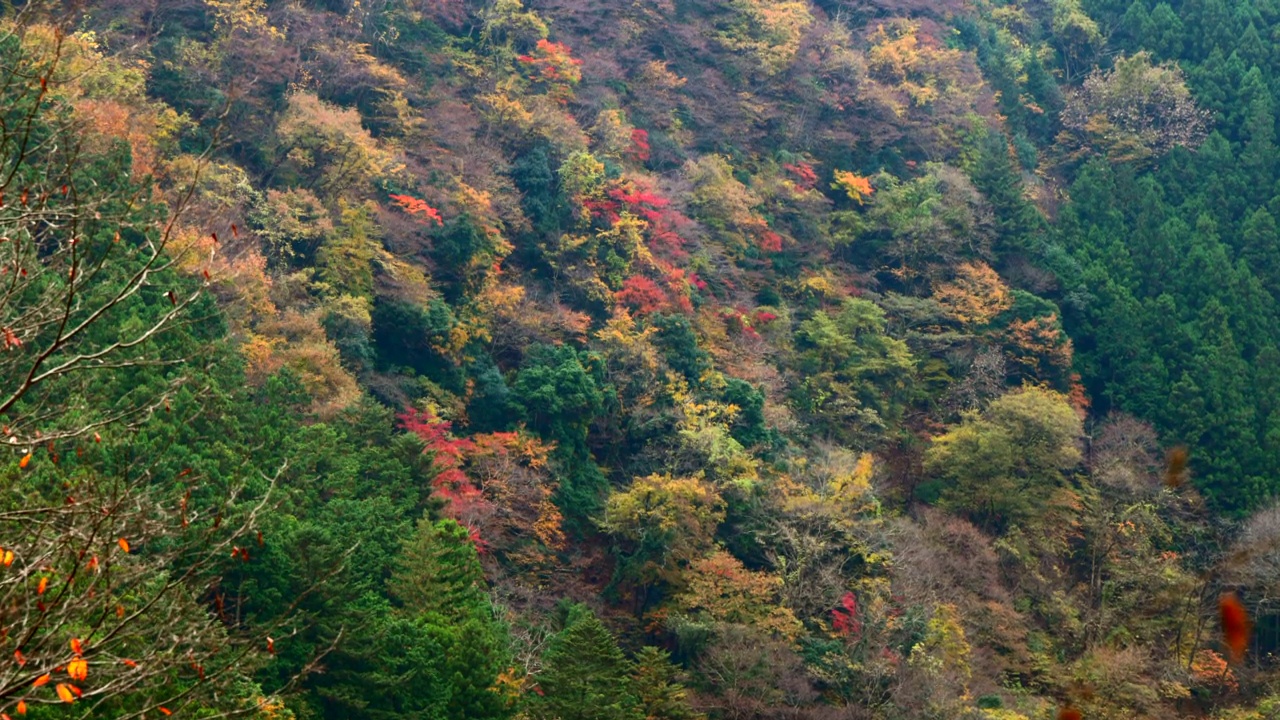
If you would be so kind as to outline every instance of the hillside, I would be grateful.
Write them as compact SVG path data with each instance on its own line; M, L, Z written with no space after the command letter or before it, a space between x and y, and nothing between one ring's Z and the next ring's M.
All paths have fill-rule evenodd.
M1280 295L1279 2L1269 0L299 0L28 0L0 10L0 413L9 445L0 513L0 659L0 711L10 718L251 716L265 720L691 720L1271 718L1280 710Z

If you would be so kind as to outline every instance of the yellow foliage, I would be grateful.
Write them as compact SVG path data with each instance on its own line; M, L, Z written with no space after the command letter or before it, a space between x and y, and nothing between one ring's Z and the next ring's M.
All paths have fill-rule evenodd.
M969 98L977 89L974 84L966 83L960 69L963 65L964 55L961 51L945 48L935 41L921 41L919 23L898 19L878 26L871 38L872 45L867 55L868 69L875 84L907 98L914 107L930 106L949 94ZM890 106L899 114L905 114L907 108L901 101L889 100Z
M801 292L825 301L838 302L848 295L839 278L829 269L824 268L805 277L799 282Z
M514 77L499 84L492 93L482 94L477 98L479 107L483 115L490 125L509 132L513 129L529 133L534 129L535 118L533 112L522 102L519 91L514 86Z
M796 56L804 33L813 22L813 17L809 10L808 3L798 0L732 0L731 6L739 15L730 28L720 33L719 39L728 48L753 54L767 74L772 75L784 70Z
M287 151L287 157L304 172L317 175L325 196L337 197L353 186L364 186L376 178L393 174L401 169L395 154L380 143L364 128L358 111L351 108L342 108L324 101L312 92L297 90L288 95L288 106L277 127L278 134Z
M255 332L250 332L241 349L248 360L246 373L250 382L257 384L281 369L288 368L297 374L312 399L311 411L323 418L330 418L359 399L361 392L354 378L343 368L338 352L319 323L318 312L303 314L293 310L287 310L276 319L260 323Z
M1030 720L1026 715L1011 709L1003 708L985 708L980 711L983 720Z
M832 498L846 510L853 513L859 513L877 507L871 482L875 472L875 456L870 453L861 453L852 469L837 475L831 484Z
M276 39L284 39L284 33L269 24L265 14L266 6L265 0L204 0L215 20L215 30L227 34L241 32L253 34L264 33Z

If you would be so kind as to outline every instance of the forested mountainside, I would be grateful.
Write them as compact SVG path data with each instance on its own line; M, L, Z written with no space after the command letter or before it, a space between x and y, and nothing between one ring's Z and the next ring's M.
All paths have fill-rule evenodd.
M0 719L249 717L265 720L570 720L1275 718L1280 705L1280 148L1280 0L26 0L0 8L0 419L6 440L0 508Z

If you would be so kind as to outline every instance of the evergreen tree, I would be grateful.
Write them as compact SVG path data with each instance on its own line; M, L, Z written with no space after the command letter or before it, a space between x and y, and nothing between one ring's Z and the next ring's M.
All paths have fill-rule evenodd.
M1145 47L1151 50L1159 59L1166 60L1177 59L1182 55L1184 31L1182 21L1168 2L1159 2L1148 16L1147 29L1142 41Z
M418 636L440 653L432 665L439 674L439 685L446 690L439 716L451 720L477 720L508 717L511 712L493 688L498 676L506 667L506 632L494 617L494 611L489 602L478 557L468 531L453 520L430 521L420 520L416 534L405 544L389 585L392 596L404 605L397 614L412 623L407 627L400 621L391 621L389 628L408 634L407 640ZM402 670L413 673L412 665ZM414 695L406 693L407 702Z
M697 720L702 717L690 708L686 689L678 679L678 670L671 662L667 652L652 646L644 646L636 656L633 677L635 692L640 702L645 720Z
M641 720L644 716L635 695L631 675L631 666L618 647L614 638L596 616L585 607L577 606L570 610L567 626L555 638L543 659L543 669L536 678L539 689L538 697L530 702L531 715L539 720Z

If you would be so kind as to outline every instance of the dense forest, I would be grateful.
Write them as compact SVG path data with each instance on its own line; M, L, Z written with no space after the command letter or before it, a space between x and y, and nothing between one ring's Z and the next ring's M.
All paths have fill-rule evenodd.
M262 720L1091 720L1171 717L1266 720L1280 707L1280 0L9 0L0 7L0 497L0 719L246 717Z

